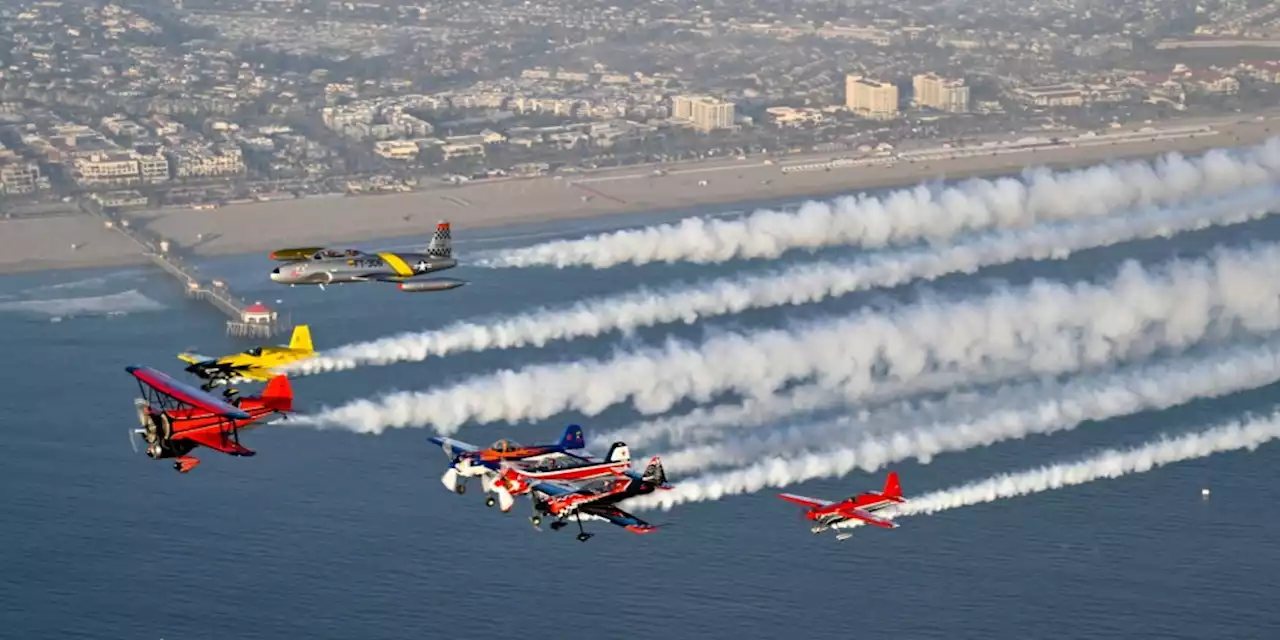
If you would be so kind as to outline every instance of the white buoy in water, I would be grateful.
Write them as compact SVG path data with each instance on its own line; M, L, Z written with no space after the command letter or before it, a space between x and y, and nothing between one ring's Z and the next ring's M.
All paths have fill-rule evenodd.
M1211 492L1209 488L1202 488L1201 492L1201 496L1204 498L1208 498L1209 497Z

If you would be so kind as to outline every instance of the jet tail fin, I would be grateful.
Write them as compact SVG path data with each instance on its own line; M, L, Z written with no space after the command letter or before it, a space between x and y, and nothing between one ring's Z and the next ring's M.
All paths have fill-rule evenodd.
M568 449L572 450L585 448L585 437L581 426L574 424L567 427L558 445L564 449Z
M289 412L293 411L293 393L287 377L283 375L277 375L270 380L265 387L260 397L266 406L276 411Z
M452 253L451 230L450 223L446 221L440 221L437 226L436 230L427 246L426 252L428 256L438 258L452 258Z
M309 353L314 352L309 325L299 325L294 328L289 346L289 349L307 352Z

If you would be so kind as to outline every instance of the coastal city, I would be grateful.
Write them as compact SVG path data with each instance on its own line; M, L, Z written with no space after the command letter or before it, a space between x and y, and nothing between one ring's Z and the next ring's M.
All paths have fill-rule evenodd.
M859 3L781 0L751 3L636 2L625 8L587 0L536 6L526 2L412 4L225 0L172 0L162 6L52 1L8 3L2 12L4 64L0 88L0 184L10 216L28 202L90 198L107 207L206 206L326 193L364 194L413 191L425 184L581 172L607 167L668 164L715 157L777 157L822 151L850 159L923 144L955 146L994 135L1041 135L1255 110L1274 104L1280 68L1280 3L1236 0L1096 2L1092 0Z

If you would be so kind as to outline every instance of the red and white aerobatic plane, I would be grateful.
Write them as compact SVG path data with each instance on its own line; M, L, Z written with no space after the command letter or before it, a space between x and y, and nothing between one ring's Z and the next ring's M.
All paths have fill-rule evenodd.
M805 517L816 523L811 530L816 535L830 529L848 528L868 524L892 529L900 526L894 521L874 515L874 513L907 501L902 492L897 472L890 472L883 491L858 494L839 502L831 502L787 493L777 494L784 500L806 507ZM836 540L845 540L853 535L850 533L839 533Z

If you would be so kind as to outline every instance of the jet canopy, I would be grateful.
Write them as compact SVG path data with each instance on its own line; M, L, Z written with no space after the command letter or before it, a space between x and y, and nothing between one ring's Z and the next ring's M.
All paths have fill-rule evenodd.
M316 253L312 259L319 260L332 258L351 257L361 255L359 251L352 249L339 250L337 249L325 249Z

